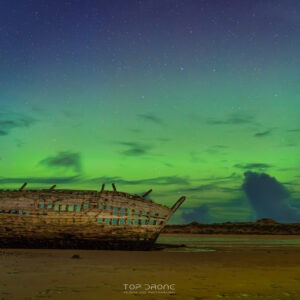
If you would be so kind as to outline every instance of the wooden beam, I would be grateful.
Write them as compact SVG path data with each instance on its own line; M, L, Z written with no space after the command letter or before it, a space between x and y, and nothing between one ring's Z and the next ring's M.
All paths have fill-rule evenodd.
M113 191L116 192L117 191L116 187L114 183L112 183Z
M101 194L103 192L105 188L105 184L102 184L102 186L100 192Z
M144 198L149 195L152 191L152 189L149 190L144 194L141 196Z
M181 204L185 201L186 197L184 196L182 196L172 207L171 209L173 213L179 208Z
M56 184L55 184L51 186L49 190L54 190L56 186Z
M20 191L21 191L26 187L27 183L26 181L21 187L19 190Z

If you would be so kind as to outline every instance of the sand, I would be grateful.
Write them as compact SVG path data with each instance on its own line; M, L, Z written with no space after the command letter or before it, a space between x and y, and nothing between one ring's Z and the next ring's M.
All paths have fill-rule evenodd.
M212 299L277 299L300 300L300 246L293 247L258 247L254 248L244 247L219 247L213 252L192 252L194 253L154 251L149 252L127 251L67 250L32 250L0 249L0 300L37 299L70 299L74 300L113 299L163 299L197 300ZM76 254L81 258L71 258Z

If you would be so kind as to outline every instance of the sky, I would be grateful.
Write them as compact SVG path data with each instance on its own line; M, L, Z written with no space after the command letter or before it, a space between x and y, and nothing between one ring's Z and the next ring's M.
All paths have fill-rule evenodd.
M29 183L28 188L45 188L57 183L57 188L92 189L98 191L104 182L109 190L113 181L120 191L141 194L152 188L151 200L170 206L182 195L188 198L170 222L187 223L193 221L208 223L219 222L255 221L259 218L272 218L284 222L300 222L300 138L300 2L296 0L239 1L235 0L113 0L51 0L1 0L0 5L0 188L19 188L25 181Z

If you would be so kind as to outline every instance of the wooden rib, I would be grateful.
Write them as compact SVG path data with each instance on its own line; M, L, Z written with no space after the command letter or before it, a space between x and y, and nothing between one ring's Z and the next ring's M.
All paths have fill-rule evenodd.
M142 195L143 198L147 197L152 191L152 189L149 189L146 193Z
M20 188L19 191L24 191L22 190L26 187L27 183L26 181Z
M101 194L103 192L105 188L105 184L102 184L102 186L100 192Z

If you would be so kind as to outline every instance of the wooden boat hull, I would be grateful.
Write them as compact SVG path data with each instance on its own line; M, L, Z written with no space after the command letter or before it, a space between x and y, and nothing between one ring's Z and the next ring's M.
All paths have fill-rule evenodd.
M62 224L47 223L48 220L40 220L35 223L27 217L16 215L15 216L0 214L0 229L0 247L5 248L57 248L92 249L139 249L143 250L152 248L159 233L162 229L160 225L120 225L116 226L93 223L89 224ZM5 224L12 224L13 222L14 226L5 226ZM59 221L63 223L63 217Z
M142 250L151 249L160 233L171 216L186 198L182 196L171 208L158 204L138 196L116 191L115 186L113 191L78 191L74 190L6 191L0 191L0 248L67 248L90 249L129 249Z
M78 249L101 250L150 250L155 248L155 242L151 241L128 240L112 239L79 239L73 238L69 239L59 238L51 239L53 238L46 238L42 239L33 237L33 238L16 237L16 238L9 237L7 238L1 238L1 248L19 248L26 249L24 248L33 249Z

